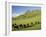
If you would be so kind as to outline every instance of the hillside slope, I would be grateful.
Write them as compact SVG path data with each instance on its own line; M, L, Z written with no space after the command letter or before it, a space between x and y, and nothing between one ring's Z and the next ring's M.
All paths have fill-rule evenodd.
M41 14L41 10L35 10L31 11L26 11L26 13L17 17L12 18L12 24L17 24L18 25L22 24L23 26L23 24L27 25L27 24L31 25L32 22L33 24L33 26L31 27L20 29L21 30L37 30L41 29ZM35 25L35 22L40 22L39 24L36 23Z
M21 15L12 19L13 23L17 22L16 23L18 24L23 23L30 22L34 21L32 22L37 21L39 20L40 22L41 18L41 11L39 10L33 10L32 12L28 11L30 12L27 11L24 15Z

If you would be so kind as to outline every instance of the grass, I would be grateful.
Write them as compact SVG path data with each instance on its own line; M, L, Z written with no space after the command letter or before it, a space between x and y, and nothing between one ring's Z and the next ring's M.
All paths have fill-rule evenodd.
M30 13L29 12L24 14L25 15L21 15L13 19L12 20L12 24L16 24L15 23L18 25L23 24L21 25L26 24L30 23L28 24L31 25L31 21L33 23L32 27L22 28L23 29L20 28L19 30L40 30L41 28L41 24L35 24L35 22L39 22L37 21L41 22L41 11L37 10L34 11ZM14 31L18 30L16 28L16 30L12 30Z

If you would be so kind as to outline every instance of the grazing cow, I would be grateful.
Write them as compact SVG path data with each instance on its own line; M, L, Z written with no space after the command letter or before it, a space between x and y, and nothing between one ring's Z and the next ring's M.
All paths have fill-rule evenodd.
M31 26L34 26L34 24L35 23L31 22Z
M16 26L13 27L19 29L18 25L17 24Z
M19 29L22 29L23 27L23 25L21 23L19 26Z
M12 30L14 30L14 24L12 24Z
M16 26L16 23L15 24Z
M41 24L39 21L38 24Z
M14 24L11 25L14 26Z
M14 28L18 28L17 24L15 27L14 25Z
M28 24L27 23L27 27L32 27L32 25Z
M37 22L34 23L37 24Z
M24 26L23 24L24 28L28 27L24 24Z
M35 24L40 24L39 20L38 22L35 22Z
M33 24L33 22L30 23Z
M22 27L22 24L18 25L21 27Z
M27 24L27 27L29 27L29 24Z

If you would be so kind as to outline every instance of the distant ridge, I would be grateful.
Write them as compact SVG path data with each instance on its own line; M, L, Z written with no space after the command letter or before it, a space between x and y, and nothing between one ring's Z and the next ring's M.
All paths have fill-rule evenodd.
M37 16L41 14L41 10L35 10L29 11L29 10L24 13L26 14L23 14L17 17L13 17L13 19L24 19L31 18Z

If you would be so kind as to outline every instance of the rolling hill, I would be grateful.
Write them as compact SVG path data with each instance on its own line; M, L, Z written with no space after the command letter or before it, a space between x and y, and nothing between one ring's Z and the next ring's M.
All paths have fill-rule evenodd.
M32 12L28 11L24 14L17 17L12 18L13 21L15 21L18 24L22 22L19 22L19 20L22 21L22 20L26 22L27 21L30 20L31 21L35 20L35 21L39 20L40 21L41 20L41 11L40 10L34 10ZM25 20L27 20L25 21ZM14 23L14 22L13 22ZM19 23L18 23L19 22Z
M22 24L27 24L27 23L31 24L31 22L33 22L35 26L33 26L30 28L25 28L27 29L24 28L23 30L34 30L32 29L36 30L34 29L38 30L36 29L41 29L41 24L36 24L34 23L38 21L41 22L41 10L37 10L29 11L29 10L25 12L26 13L17 17L13 17L12 20L12 24L15 24L16 22L17 25Z

